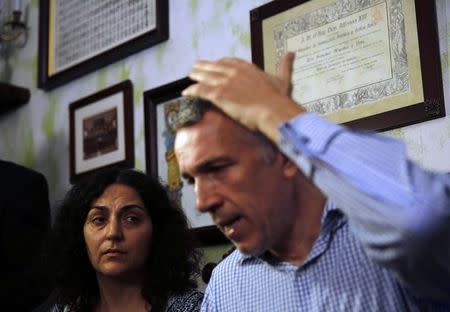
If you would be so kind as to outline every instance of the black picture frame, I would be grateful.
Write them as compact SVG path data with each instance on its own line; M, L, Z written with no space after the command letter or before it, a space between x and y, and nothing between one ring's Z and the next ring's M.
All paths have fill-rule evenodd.
M350 127L357 129L379 131L385 131L426 121L446 116L445 111L440 60L435 1L410 0L415 4L415 12L417 27L417 38L419 47L420 61L420 69L422 81L423 97L423 102L411 102L406 106L359 118L349 121L343 123ZM286 0L284 1L274 1L263 5L250 11L251 45L252 61L261 68L265 69L263 22L267 19L279 14L283 14L308 2L313 2L316 0Z
M161 120L157 119L157 108L163 105L169 105L174 103L182 97L180 92L194 82L188 78L183 78L169 83L144 92L144 113L145 135L146 157L146 163L147 173L157 178L161 178L161 174L158 167L158 124ZM198 226L192 225L191 231L193 232L202 246L214 245L229 242L216 226L211 223L211 225L205 226ZM183 190L183 185L181 185L181 177L177 176L179 180L175 183L164 181L168 186L169 194L176 194L173 196L178 196ZM195 201L189 204L190 207L181 207L186 213L186 209L195 210ZM170 190L171 185L175 185L173 192ZM172 157L171 160L177 162ZM165 127L167 125L164 121Z
M133 86L129 79L73 102L69 106L69 141L70 163L70 182L74 183L91 175L97 171L108 168L133 168L135 163L134 153L133 98Z
M50 51L50 43L54 41L50 34L51 1L57 0L41 0L39 6L39 36L38 59L38 88L45 90L51 90L69 82L133 54L169 39L168 0L148 0L155 4L156 24L154 28L141 34L135 36L125 42L120 43L102 52L102 47L98 48L99 53L95 54L91 57L55 73L50 73L50 65L49 55L55 51Z

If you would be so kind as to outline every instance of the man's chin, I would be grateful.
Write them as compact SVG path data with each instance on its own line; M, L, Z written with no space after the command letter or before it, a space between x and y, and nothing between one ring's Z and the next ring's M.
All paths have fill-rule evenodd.
M261 255L265 252L265 249L261 247L257 246L252 246L244 243L234 242L233 240L233 243L238 250L243 254L247 256L259 257Z

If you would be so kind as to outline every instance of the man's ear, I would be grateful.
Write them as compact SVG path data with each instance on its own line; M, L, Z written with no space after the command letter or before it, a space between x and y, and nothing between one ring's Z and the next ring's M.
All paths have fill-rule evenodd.
M284 176L289 179L295 177L298 173L299 169L296 164L294 164L291 160L281 153L280 152L278 157L281 157L281 159L280 159Z

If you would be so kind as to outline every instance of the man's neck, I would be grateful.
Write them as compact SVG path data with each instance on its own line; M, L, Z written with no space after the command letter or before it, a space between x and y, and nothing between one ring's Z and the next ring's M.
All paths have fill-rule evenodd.
M303 182L296 199L295 206L297 213L292 225L288 227L287 232L283 235L282 242L268 252L281 261L285 261L297 266L301 265L307 258L315 242L320 234L322 216L326 199L319 189L308 182L306 186Z

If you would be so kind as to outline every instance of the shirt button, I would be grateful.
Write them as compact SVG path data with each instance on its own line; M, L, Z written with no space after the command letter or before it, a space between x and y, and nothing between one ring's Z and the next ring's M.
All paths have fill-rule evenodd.
M300 143L302 144L306 144L305 145L309 143L310 141L311 140L307 137L302 136L300 139Z

